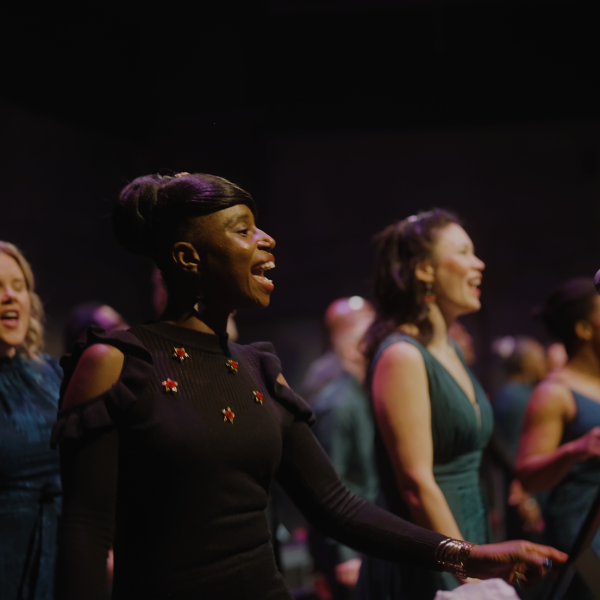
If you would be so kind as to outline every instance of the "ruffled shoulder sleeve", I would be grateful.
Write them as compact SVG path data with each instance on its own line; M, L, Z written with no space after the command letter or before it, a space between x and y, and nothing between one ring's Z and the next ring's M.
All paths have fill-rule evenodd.
M90 432L118 424L120 414L132 406L151 380L153 367L151 355L136 336L129 331L115 331L108 333L98 327L89 327L86 341L76 342L71 353L63 356L60 362L64 375L60 393L60 401L57 421L53 429L51 440L52 447L69 440L83 438ZM83 352L89 347L98 343L114 346L124 354L125 358L121 374L118 381L108 390L100 396L64 410L60 408L67 387Z
M269 342L256 342L248 346L258 355L265 380L269 388L271 395L295 416L296 420L306 421L310 426L316 421L313 412L308 404L302 397L298 395L289 387L280 383L277 378L282 372L281 360L277 357L274 346Z

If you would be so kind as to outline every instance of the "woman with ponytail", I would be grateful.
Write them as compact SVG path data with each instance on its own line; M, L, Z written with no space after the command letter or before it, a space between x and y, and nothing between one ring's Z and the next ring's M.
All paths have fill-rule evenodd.
M30 265L17 247L8 242L0 241L0 599L5 600L51 600L53 596L53 580L55 563L57 522L61 504L58 454L49 448L51 430L55 421L62 373L57 360L43 353L43 310L41 302L35 291L34 278Z
M309 408L284 382L279 361L269 343L241 346L227 340L227 316L236 309L267 307L274 285L264 274L274 267L275 240L255 225L256 207L250 195L229 181L211 175L182 173L174 177L144 176L124 188L114 209L114 228L118 240L129 250L152 257L161 271L169 295L166 309L159 321L108 334L96 328L65 362L65 388L53 442L60 444L65 494L64 514L61 523L57 583L57 600L100 600L104 595L105 559L114 540L114 599L288 600L292 598L276 568L264 511L271 482L275 477L311 521L327 535L361 551L439 571L461 569L474 576L512 578L518 563L538 576L545 570L544 559L563 561L565 556L550 549L519 542L507 545L463 547L446 536L407 523L353 496L341 483L309 428L313 416Z
M487 513L479 484L478 471L482 452L492 433L493 420L491 408L483 389L468 367L458 347L448 335L448 330L459 316L477 311L480 307L479 291L484 263L475 255L472 241L452 214L438 209L410 217L389 227L380 234L374 281L374 298L377 315L367 335L367 353L370 360L370 389L376 425L376 453L381 481L381 504L388 510L419 525L453 538L483 544L489 541ZM435 574L403 564L393 564L375 559L368 559L363 564L359 584L359 598L374 600L409 598L416 600L432 599L438 590L452 589L466 578L444 573Z

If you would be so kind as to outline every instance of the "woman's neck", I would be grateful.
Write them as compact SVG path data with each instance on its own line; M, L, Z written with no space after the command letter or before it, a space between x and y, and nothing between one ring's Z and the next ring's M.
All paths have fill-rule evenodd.
M427 345L428 348L441 349L447 348L450 344L448 335L448 331L455 319L445 316L435 302L429 305L429 317L432 327L432 336Z
M187 301L171 301L171 296L169 296L169 301L165 311L159 320L175 325L206 333L219 335L225 333L227 328L227 323L230 312L226 309L206 308L194 303L194 299L187 299Z
M16 348L13 346L6 345L2 344L0 344L0 358L6 357L7 358L11 358L15 356L16 354Z
M600 381L600 359L591 346L586 344L587 345L581 347L569 360L565 368L565 370L596 379Z

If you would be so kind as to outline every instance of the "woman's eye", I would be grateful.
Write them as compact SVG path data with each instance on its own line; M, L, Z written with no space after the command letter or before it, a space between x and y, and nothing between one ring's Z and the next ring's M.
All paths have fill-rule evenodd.
M249 230L248 228L246 228L239 230L238 233L243 235L247 235L247 234Z

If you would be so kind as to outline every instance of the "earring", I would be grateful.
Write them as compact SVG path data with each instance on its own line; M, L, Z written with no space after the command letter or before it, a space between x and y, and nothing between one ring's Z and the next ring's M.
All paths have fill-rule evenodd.
M427 304L431 303L436 301L436 297L432 290L432 284L428 282L425 285L425 293L423 297L423 301L426 305Z
M203 295L199 294L196 299L198 300L194 306L195 311L198 315L202 313L206 307L202 300L203 300Z

